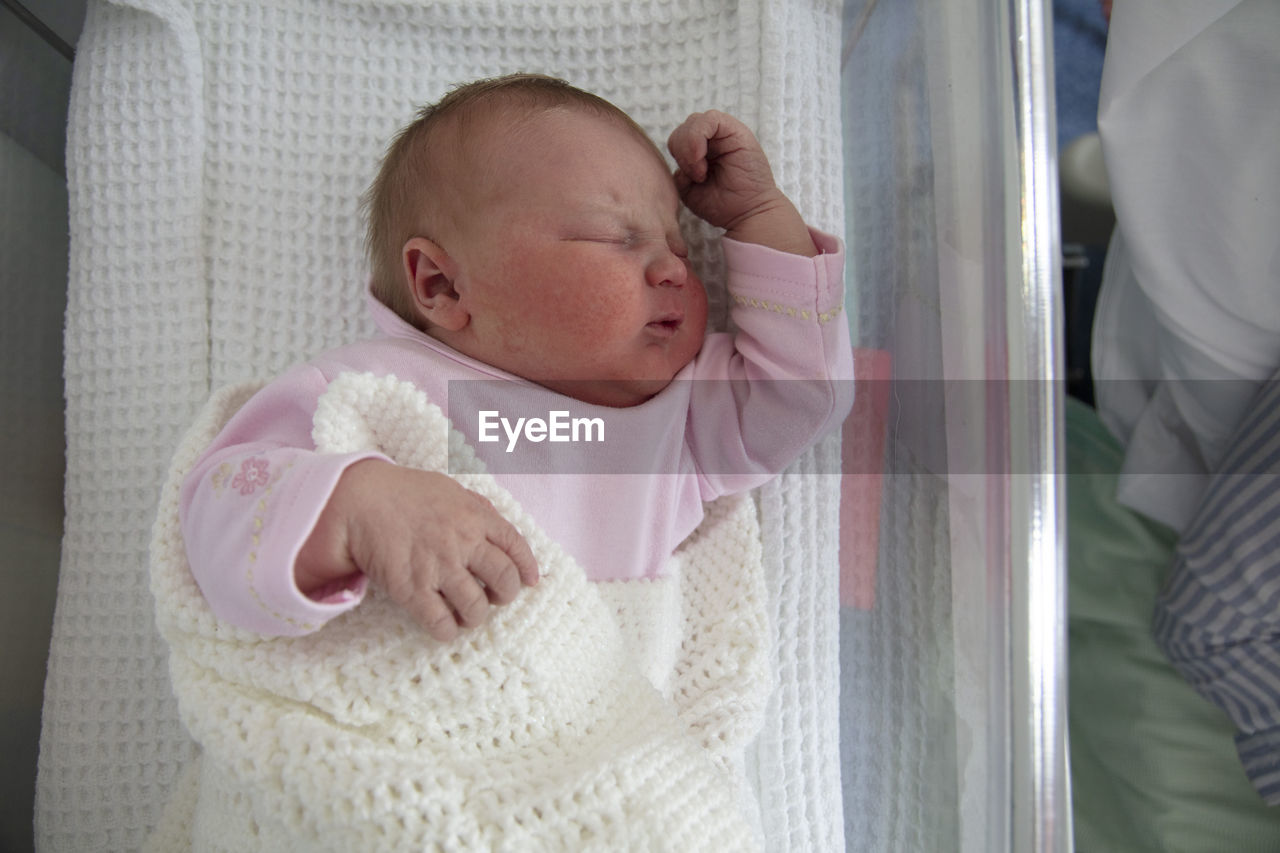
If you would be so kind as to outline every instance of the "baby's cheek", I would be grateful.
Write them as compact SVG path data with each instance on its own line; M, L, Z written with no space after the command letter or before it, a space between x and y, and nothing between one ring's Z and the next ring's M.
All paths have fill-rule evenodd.
M607 288L583 288L565 303L572 326L580 341L603 345L632 339L649 318L642 316L643 306L631 295Z
M608 309L603 309L596 316L583 317L581 323L576 324L571 336L574 340L574 347L580 355L605 357L608 353L616 350L619 345L635 337L634 333L628 336L624 334L619 318L616 314L609 313Z
M673 374L678 372L695 358L700 350L705 336L705 314L701 319L687 318L687 321L693 321L688 327L689 334L677 354L675 363L671 365Z
M691 316L696 314L700 324L705 327L708 309L708 300L704 286L700 279L691 275L689 290L688 312Z
M705 331L708 314L708 300L705 290L699 280L694 288L690 289L686 305L686 322L693 326Z
M680 363L674 366L677 371L693 360L701 348L705 337L708 311L706 295L699 282L696 289L691 291L686 305L685 328L689 334L680 355Z

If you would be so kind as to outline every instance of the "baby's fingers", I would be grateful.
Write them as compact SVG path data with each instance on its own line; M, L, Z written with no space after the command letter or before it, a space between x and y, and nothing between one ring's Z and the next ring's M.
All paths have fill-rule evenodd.
M488 534L488 541L507 556L515 566L520 582L528 586L536 584L539 577L538 565L531 549L525 539L511 523L493 510L496 521L490 528Z
M460 629L454 612L439 593L433 591L417 597L410 603L409 610L414 619L424 628L433 639L442 642L448 642L457 636Z
M708 141L715 132L715 124L708 120L705 113L693 114L673 131L668 140L668 147L677 165L677 181L685 180L690 182L699 183L706 179L708 171L707 157L708 151Z
M491 543L485 543L471 566L471 573L484 584L488 599L492 604L501 605L513 601L522 588L521 578L516 565L506 552Z
M455 615L457 624L464 627L476 627L486 620L490 606L485 590L473 575L467 571L447 572L441 580L440 593Z
M755 153L759 146L750 130L738 120L729 114L713 110L690 115L671 135L668 141L668 147L681 172L693 183L701 183L707 179L713 161L726 156L733 157L743 153Z

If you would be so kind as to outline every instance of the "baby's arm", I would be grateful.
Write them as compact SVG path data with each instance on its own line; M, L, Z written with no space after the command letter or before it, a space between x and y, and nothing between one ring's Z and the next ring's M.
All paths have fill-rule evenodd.
M692 115L670 136L669 147L679 166L674 179L688 208L712 224L725 228L724 254L736 335L709 335L693 366L690 378L716 381L693 382L686 439L698 467L704 499L759 485L785 468L807 447L842 421L852 405L852 353L843 304L843 248L835 237L810 230L793 204L776 185L766 157L751 131L732 116L713 111Z
M675 181L683 201L694 213L711 224L725 229L727 237L741 242L757 244L789 253L812 257L819 253L798 210L776 184L766 156L751 130L731 115L712 110L691 115L669 136L668 147L677 163Z
M685 439L698 470L704 500L758 486L777 475L817 440L841 424L852 406L854 393L852 351L846 319L841 308L843 292L843 249L836 238L813 230L812 234L823 254L808 258L754 244L724 241L726 275L736 333L709 334L688 373L691 389Z
M332 455L315 453L310 433L316 401L328 385L323 374L311 366L300 366L280 377L242 407L195 464L183 484L180 518L192 573L215 614L238 627L269 635L295 635L313 630L359 601L368 578L378 581L436 637L455 634L457 622L472 624L483 615L480 602L465 582L470 572L464 561L427 563L420 541L439 532L438 549L457 549L476 528L475 517L489 515L485 530L510 528L494 509L444 476L396 467L375 454ZM477 574L485 584L487 599L497 602L509 600L510 582L486 564ZM537 576L525 543L517 535L512 557L521 579L530 581ZM453 629L441 619L435 603L445 601L460 611ZM378 466L394 469L396 475L368 476ZM413 554L393 569L383 564L404 554ZM456 600L455 591L471 597Z
M519 533L489 502L443 474L400 467L381 459L366 459L347 467L298 556L294 578L303 593L322 589L358 571L380 586L438 641L454 639L460 627L472 627L485 621L490 606L510 603L523 586L537 583L538 569L531 550Z

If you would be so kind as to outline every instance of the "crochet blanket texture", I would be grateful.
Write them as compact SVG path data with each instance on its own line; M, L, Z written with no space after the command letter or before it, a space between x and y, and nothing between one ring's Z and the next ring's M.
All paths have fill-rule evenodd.
M448 643L436 643L375 589L361 605L304 638L266 638L215 620L190 575L176 518L181 479L224 422L260 385L237 385L216 392L179 446L161 500L152 543L151 585L182 719L202 752L177 788L150 846L161 850L672 850L751 850L760 844L750 811L755 801L741 768L743 749L758 731L772 686L759 533L754 502L746 495L709 504L706 519L675 556L668 579L595 584L487 472L438 408L417 388L392 377L346 374L333 381L316 411L313 436L326 453L376 447L401 464L445 472L491 501L526 537L543 571L539 583L493 613L487 624Z

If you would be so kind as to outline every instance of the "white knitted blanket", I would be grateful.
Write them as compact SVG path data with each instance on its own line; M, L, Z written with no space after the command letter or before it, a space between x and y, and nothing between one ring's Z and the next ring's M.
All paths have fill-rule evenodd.
M138 850L193 752L178 717L147 587L147 549L168 459L212 389L266 374L364 334L359 200L388 138L421 105L466 79L518 70L553 73L611 99L661 141L688 112L714 107L735 113L755 129L783 187L813 226L843 232L839 83L840 0L91 0L76 60L68 125L67 166L71 240L66 341L67 448L66 529L45 695L36 814L37 849L76 852ZM836 562L837 487L838 444L827 440L758 494L777 689L747 763L770 851L843 851L839 769ZM723 305L714 233L688 222L696 262L715 299Z
M183 721L202 750L198 774L179 790L153 846L158 850L247 851L323 850L724 851L756 849L760 842L743 807L753 802L741 770L744 745L758 732L772 682L759 533L754 503L747 496L721 500L677 555L675 574L663 580L604 584L605 596L492 478L424 393L394 377L346 374L331 383L315 414L313 436L325 453L377 449L404 465L445 472L487 499L525 535L542 569L542 579L480 627L447 644L433 641L399 608L375 592L360 606L304 638L265 638L216 621L187 568L177 517L179 487L192 462L255 386L234 386L216 394L180 446L161 502L152 551L152 587Z

